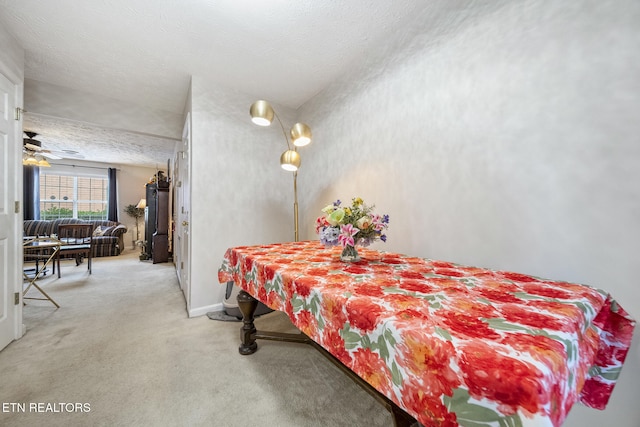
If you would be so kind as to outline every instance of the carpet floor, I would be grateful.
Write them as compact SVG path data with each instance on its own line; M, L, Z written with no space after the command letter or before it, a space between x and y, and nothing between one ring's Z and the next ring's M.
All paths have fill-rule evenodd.
M184 300L172 263L156 264L139 261L136 251L130 250L119 256L94 259L90 276L84 263L77 267L73 261L63 262L61 279L50 275L38 282L61 306L58 310L50 302L27 300L22 313L27 333L0 352L0 426L276 426L280 427L333 426L393 426L393 421L385 408L341 372L313 348L306 345L273 341L258 341L259 349L253 356L241 356L238 352L240 323L211 320L206 316L188 319ZM295 331L283 313L273 312L256 319L257 329ZM39 296L36 290L29 290L31 296ZM212 276L212 286L219 286Z

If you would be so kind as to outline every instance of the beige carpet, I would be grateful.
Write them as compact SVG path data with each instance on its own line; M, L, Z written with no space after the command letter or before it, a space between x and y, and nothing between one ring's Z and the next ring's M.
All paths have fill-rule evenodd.
M89 277L85 263L77 267L73 261L63 262L61 279L49 276L38 283L62 306L58 310L49 302L28 300L24 310L25 336L0 352L0 426L276 426L280 427L323 426L392 426L391 417L382 406L310 346L261 340L257 354L249 356L238 355L240 323L214 321L204 316L192 319L187 318L184 300L172 264L155 264L139 261L134 250L120 256L94 259L93 274ZM259 329L286 329L292 327L281 313L271 313L256 320ZM211 286L218 286L216 275L211 274Z

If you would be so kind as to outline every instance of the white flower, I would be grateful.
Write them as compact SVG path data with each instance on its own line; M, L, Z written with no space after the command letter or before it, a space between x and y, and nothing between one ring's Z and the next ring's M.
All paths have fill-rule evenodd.
M327 221L330 225L335 227L336 226L341 223L341 222L344 218L345 214L345 212L342 208L338 208L332 212L327 217Z
M322 209L322 213L323 212L328 215L332 213L335 209L335 206L332 204L330 204L328 205Z
M364 216L362 217L356 221L356 225L360 230L366 229L371 225L372 221L368 216Z

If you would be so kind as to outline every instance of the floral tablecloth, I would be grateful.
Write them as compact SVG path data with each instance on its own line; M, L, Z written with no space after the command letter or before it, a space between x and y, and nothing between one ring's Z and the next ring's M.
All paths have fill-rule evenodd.
M635 322L606 292L584 285L548 280L512 272L498 271L359 248L363 261L350 264L338 261L340 248L326 248L317 241L230 248L225 255L219 274L220 283L231 281L271 308L286 312L296 326L358 375L426 426L560 426L576 401L603 410L613 389L630 345Z

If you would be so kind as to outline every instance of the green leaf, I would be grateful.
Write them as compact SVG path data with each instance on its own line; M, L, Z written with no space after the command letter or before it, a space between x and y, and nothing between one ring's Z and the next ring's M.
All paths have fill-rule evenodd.
M466 427L492 427L492 425L488 423L485 423L475 422L471 420L467 420L457 417L458 424L461 426Z
M436 333L444 338L449 341L452 341L452 337L448 331L442 328L438 327L435 328Z
M528 328L519 325L508 323L505 319L499 318L484 318L483 320L489 324L492 329L510 331L527 331Z
M385 329L383 334L385 339L386 339L386 342L393 347L395 347L397 342L396 341L391 330L387 329Z
M310 302L310 310L317 318L317 315L319 311L319 307L320 303L319 298L316 293Z
M345 343L345 349L349 350L353 350L357 348L358 347L358 343Z
M458 420L463 419L467 419L475 421L488 422L494 422L499 421L502 417L501 415L492 409L478 405L473 404L468 402L460 408L454 409Z
M457 406L463 404L467 402L470 396L466 390L462 388L454 389L453 395L450 397L446 395L443 395L443 402L449 411L452 411L452 407Z
M608 380L613 381L617 380L619 376L621 371L621 367L616 367L618 368L613 368L605 370L600 369L600 376L605 379Z
M476 285L475 280L467 278L464 278L459 280L460 282L469 287L475 287Z
M345 342L345 344L350 343L348 344L355 343L360 343L361 339L362 339L361 335L356 332L351 331L347 331L342 333L342 336Z
M539 296L529 294L525 292L515 292L514 294L517 298L527 300L544 300L544 298Z
M499 421L499 426L502 427L521 427L523 426L522 422L520 418L517 414L514 414L514 415L504 418Z
M394 360L391 367L392 378L393 384L399 387L402 386L403 381L402 380L402 375L398 368Z
M363 348L367 348L371 349L371 341L368 335L365 335L361 337L361 345Z
M587 304L577 301L572 303L572 304L576 306L588 317L593 317L595 314L595 312L593 308L594 307L589 304Z
M521 427L522 423L518 415L504 416L495 410L473 403L469 402L470 397L466 389L459 388L454 391L453 397L444 396L443 401L447 407L451 412L455 412L458 423L464 427L489 427L494 426L497 421L501 427Z
M292 308L294 309L294 313L295 312L302 308L304 304L304 302L302 299L298 298L294 298L291 300Z
M379 352L381 356L384 360L388 360L389 356L389 352L386 340L385 341L384 335L380 335L378 338L377 342L377 346L379 350Z

